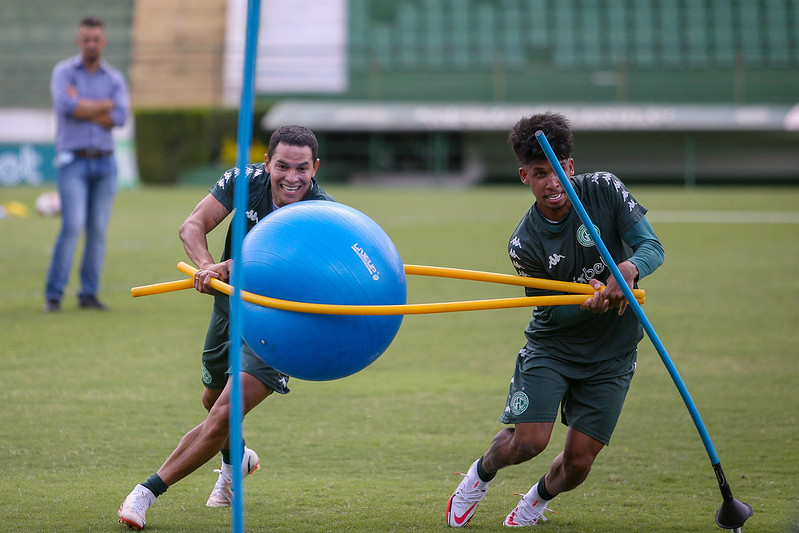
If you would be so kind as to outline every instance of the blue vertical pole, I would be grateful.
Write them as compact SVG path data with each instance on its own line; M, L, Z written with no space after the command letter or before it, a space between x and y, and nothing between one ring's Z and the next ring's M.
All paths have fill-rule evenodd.
M260 6L260 0L248 0L244 65L238 123L237 175L235 179L233 229L232 233L231 254L233 261L231 280L234 289L230 299L230 350L229 354L231 374L230 427L230 444L234 498L232 504L232 532L244 533L244 490L241 464L243 459L242 430L243 406L243 396L240 376L241 366L242 303L240 290L241 270L238 266L246 225L245 212L248 204L249 178L245 170L248 162L252 138L254 87L254 77Z

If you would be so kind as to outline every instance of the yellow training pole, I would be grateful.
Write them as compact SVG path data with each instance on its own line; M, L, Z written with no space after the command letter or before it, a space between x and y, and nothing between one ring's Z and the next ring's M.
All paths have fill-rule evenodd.
M555 305L579 305L587 299L587 295L566 295L508 298L487 300L417 304L385 305L345 305L298 302L277 299L255 294L241 290L242 298L246 302L282 310L318 314L345 315L396 315L425 314L464 311ZM211 279L211 287L229 296L233 291L233 287L217 279ZM181 261L177 268L185 274L193 276L197 269Z
M593 295L596 291L588 284L568 282L496 273L452 268L405 264L404 268L407 275L420 275L498 283L559 291L568 293ZM644 298L644 290L634 288L633 292L639 301Z
M404 267L406 274L448 278L497 283L559 291L574 294L581 294L592 295L595 291L590 285L586 284L550 280L487 272L453 268L406 264ZM193 287L193 280L179 280L177 281L167 282L132 288L131 293L134 297L150 295L186 289ZM639 303L645 303L645 291L641 289L633 289L632 291Z
M181 290L189 289L193 287L193 279L191 278L142 286L131 288L131 295L134 297L146 296Z
M577 294L531 297L508 298L472 301L376 306L359 306L294 302L266 297L244 291L243 299L251 303L284 310L322 314L357 315L423 314L536 306L579 304L595 292L590 285L461 269L415 265L405 265L405 270L408 274L500 283L562 291L579 292ZM194 275L197 270L182 261L177 268L193 278L160 283L132 288L131 293L133 297L152 295L192 288ZM212 287L228 295L232 293L232 286L218 280L212 280ZM645 292L637 288L634 292L639 303L645 303Z

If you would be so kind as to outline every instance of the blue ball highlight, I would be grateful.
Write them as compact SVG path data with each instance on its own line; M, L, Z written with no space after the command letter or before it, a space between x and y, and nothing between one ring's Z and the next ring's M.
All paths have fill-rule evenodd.
M312 200L288 205L271 213L250 230L243 241L241 254L242 290L269 297L299 302L350 305L394 305L406 303L407 289L403 263L395 246L383 229L366 215L351 207L336 202ZM399 330L403 316L328 315L278 310L243 301L242 332L245 341L259 358L274 368L292 377L313 381L334 380L356 373L375 361L389 346Z

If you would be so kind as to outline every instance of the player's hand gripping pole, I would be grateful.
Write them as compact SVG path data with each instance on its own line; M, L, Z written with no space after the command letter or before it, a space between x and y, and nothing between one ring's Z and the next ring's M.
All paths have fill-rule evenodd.
M557 176L572 205L577 211L583 223L623 292L629 305L639 320L657 351L679 391L701 437L715 473L724 500L721 508L716 514L716 523L720 528L739 530L753 513L751 506L734 498L710 438L694 403L665 348L622 275L577 195L568 177L560 165L558 159L543 132L538 130L535 135L549 162Z

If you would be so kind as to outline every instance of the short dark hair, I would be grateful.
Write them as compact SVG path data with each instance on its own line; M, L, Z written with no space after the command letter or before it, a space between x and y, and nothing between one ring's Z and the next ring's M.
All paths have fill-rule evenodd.
M547 112L522 118L513 128L508 139L519 162L523 165L527 165L537 160L546 159L546 155L535 137L535 133L540 130L544 133L554 152L559 160L570 158L572 153L573 145L573 139L568 119L560 113Z
M316 137L312 131L306 127L298 125L287 125L280 127L273 132L270 138L268 152L272 153L280 142L290 146L305 147L310 147L312 154L312 161L318 160L318 142Z
M81 20L79 26L84 26L94 28L101 27L99 28L104 28L104 22L101 18L93 16L87 16Z

